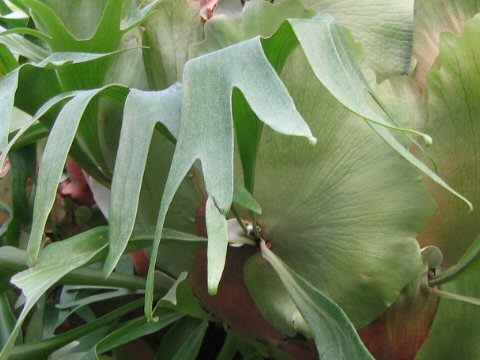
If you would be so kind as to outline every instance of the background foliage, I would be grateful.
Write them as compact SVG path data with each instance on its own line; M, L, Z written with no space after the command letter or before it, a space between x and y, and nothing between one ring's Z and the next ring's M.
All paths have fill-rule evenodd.
M383 359L478 358L480 289L478 281L480 174L476 164L478 143L480 75L479 68L480 1L380 0L188 1L184 0L13 0L0 2L0 153L3 223L0 229L0 359L196 359Z

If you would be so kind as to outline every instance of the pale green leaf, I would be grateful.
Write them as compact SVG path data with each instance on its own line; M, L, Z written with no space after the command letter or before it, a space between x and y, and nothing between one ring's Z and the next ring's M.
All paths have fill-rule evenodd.
M220 78L218 74L222 66L212 60L219 54L225 55L221 59L230 64L230 79L234 79L240 56L236 56L235 60L229 61L226 54L236 52L232 49L245 49L254 45L256 38L189 61L185 69L184 80L184 103L183 114L184 121L163 198L158 221L158 231L160 235L164 217L175 191L191 165L197 159L201 160L208 192L222 213L231 205L231 179L223 176L231 173L229 155L231 146L231 135L224 137L233 130L225 124L221 124L220 119L229 117L230 109L225 104L232 93L225 84L215 86L215 94L223 94L223 107L221 97L214 98L212 103L205 101L205 93L212 90L209 85ZM263 41L266 55L273 61L276 68L281 67L294 43L295 35L303 49L315 75L322 83L342 104L368 121L369 125L394 149L407 160L420 169L432 179L459 197L471 206L470 202L454 190L437 175L414 156L391 134L388 128L400 130L404 132L422 135L427 141L431 138L413 130L401 129L395 126L386 114L380 114L372 110L368 96L372 96L374 100L378 101L358 67L345 44L342 32L331 17L325 14L319 14L314 20L290 20L283 25L272 38ZM195 101L189 102L191 94L189 78L195 72L201 73L200 77L195 77L196 90L201 89ZM200 143L200 131L205 131L209 137L229 140L224 143L219 140ZM237 85L254 111L263 121L263 114L257 110L242 86ZM249 55L250 62L242 68L244 74L250 75L255 71L249 67L256 64ZM210 128L205 121L197 121L202 117L202 113L209 113L208 122L215 125ZM195 124L202 123L202 129L198 131L189 118L195 114ZM221 164L223 173L217 173L217 167L214 163ZM210 108L217 108L215 119L211 115ZM270 96L269 104L278 97ZM289 40L291 44L285 46L285 39ZM219 183L220 178L228 181ZM185 138L190 140L187 147ZM262 83L256 78L257 85ZM339 65L344 71L338 71ZM210 155L207 161L205 153ZM151 291L147 289L147 297ZM241 55L246 56L247 50ZM146 308L147 316L150 310ZM272 126L274 130L280 130ZM149 273L153 273L152 267Z
M143 34L143 39L144 43L148 48L143 51L144 60L150 86L154 89L163 89L182 79L183 68L188 58L188 49L190 44L201 39L203 25L200 17L198 7L186 1L170 0L163 0L158 5L154 14L147 20Z
M227 222L224 215L218 207L213 197L209 196L206 203L205 210L206 225L208 236L207 261L207 285L209 294L214 296L217 292L217 288L221 278L225 265L228 242L227 227Z
M154 243L148 278L146 309L147 317L151 315L153 270L165 217L174 195L191 166L198 159L201 163L207 191L219 215L225 215L232 204L233 191L233 126L231 116L231 96L233 88L238 88L243 94L252 109L264 123L280 133L306 137L314 143L315 139L299 114L281 81L264 55L259 38L256 38L192 60L186 64L183 79L183 94L182 123L173 160L163 196L157 223L157 235ZM215 284L210 283L210 291L214 291ZM219 279L218 275L209 274L215 279ZM210 216L217 215L216 211L211 211ZM207 223L213 219L207 217ZM227 242L226 236L223 242Z
M300 276L287 267L275 254L266 247L264 242L261 243L262 255L271 265L284 285L286 290L312 331L320 358L325 360L352 359L374 359L372 357L360 339L353 325L340 307L325 295Z
M105 327L142 306L143 302L143 299L137 299L115 309L93 321L77 327L48 339L43 340L32 344L26 344L14 347L11 352L9 360L14 360L38 358L45 358L54 351L72 342L76 342L80 338ZM95 338L98 337L99 333L97 333ZM70 356L66 358L70 360Z
M329 91L345 106L368 122L381 138L388 143L401 155L433 180L463 200L471 209L471 203L463 196L452 188L432 170L414 156L390 133L388 129L398 130L406 134L420 135L428 145L432 140L430 136L408 128L400 128L395 124L401 122L389 117L390 112L377 112L372 106L372 102L378 102L381 108L385 106L381 103L380 98L370 86L355 59L354 51L350 49L343 33L339 26L330 15L323 13L318 13L314 19L306 20L287 20L270 39L263 40L263 46L267 56L276 69L280 70L293 47L298 42L303 49L316 76ZM242 36L235 40L222 29L226 33L212 31L217 35L211 39L213 49L230 44L243 39ZM235 28L239 26L234 20L230 20L227 26ZM254 33L261 33L261 26L252 26ZM247 161L240 148L243 163ZM247 175L246 182L248 190L248 173L244 171ZM248 162L255 165L253 160L249 158ZM252 153L256 154L254 150L248 150ZM255 144L255 140L249 142Z
M16 94L20 76L25 72L32 68L49 69L56 69L63 66L67 66L100 59L104 57L107 57L115 53L96 54L80 53L68 52L70 53L56 53L51 55L38 64L25 64L9 73L0 79L0 148L3 156L8 143L8 138L14 105L15 95ZM47 112L45 105L37 111L41 114L34 120L39 118ZM49 102L50 106L56 105Z
M98 0L94 1L84 0L71 1L55 0L43 0L43 2L51 8L73 36L78 39L87 39L93 36L98 26L104 8L107 0ZM46 30L42 25L39 30Z
M305 8L301 0L289 0L278 2L274 4L264 0L252 0L246 2L241 12L241 18L225 16L215 16L205 24L205 39L198 43L191 46L190 55L194 57L210 52L218 50L228 46L257 36L268 37L274 34L275 32L286 19L295 18L311 18L316 12Z
M12 33L9 34L6 29L0 26L0 43L8 47L9 50L14 54L18 56L23 56L32 61L38 62L44 59L48 54L46 50L29 40L23 37L18 34Z
M130 9L127 20L122 24L121 29L123 32L127 32L139 25L143 23L151 16L157 11L158 7L157 5L162 2L159 0L153 0L148 3L148 5L142 7L143 3L140 3L140 6L136 6L132 9Z
M408 73L410 68L414 14L414 0L345 0L341 1L333 0L304 0L306 6L311 6L318 11L324 11L332 15L338 20L339 24L351 30L356 40L362 43L365 48L368 62L375 71L379 82L387 78Z
M98 240L106 236L104 228L97 228L78 235L68 241L59 242L53 246L48 246L42 253L35 267L24 271L15 275L10 281L21 290L26 299L25 305L10 336L10 337L0 354L0 359L7 359L9 353L27 315L34 305L50 286L54 285L58 281L64 276L73 270L78 268L89 262L92 258L102 250L102 247L98 247ZM65 256L65 254L72 254L72 256Z
M175 139L178 134L178 128L180 124L181 98L180 85L175 85L167 90L160 92L144 92L136 90L132 90L126 100L125 104L124 115L117 156L115 170L112 182L109 210L110 238L110 250L104 266L105 273L110 274L115 267L126 246L134 227L138 206L139 197L149 149L155 125L159 123L167 129Z
M448 267L458 263L462 266L475 258L476 240L480 233L480 217L478 209L480 205L480 167L476 164L479 156L478 137L480 130L480 109L477 104L480 93L480 70L477 65L480 59L480 50L478 43L480 32L480 19L478 15L465 24L464 34L460 37L447 33L441 35L438 69L427 74L428 117L429 115L428 129L437 140L429 153L437 164L439 174L471 199L475 207L474 213L466 213L458 200L429 182L427 184L431 195L438 204L438 210L418 238L423 245L432 244L440 247L445 259L444 266ZM476 306L446 299L440 299L435 317L425 343L418 354L416 359L447 358L474 359L480 357L478 325L480 320L480 309ZM479 261L472 261L460 274L441 287L442 291L476 299L480 298ZM454 266L451 271L455 274L458 269Z
M42 158L38 178L38 182L33 213L33 219L32 228L27 249L30 264L35 264L40 251L45 225L50 211L54 203L57 189L68 153L73 141L81 119L85 110L92 99L98 94L104 90L104 88L81 91L63 107L59 114L51 131Z
M465 22L480 12L480 0L459 1L453 0L415 0L415 18L413 44L413 55L416 60L415 77L422 88L425 87L427 72L432 69L439 53L439 45L441 32L451 32L460 35L463 31Z
M472 209L470 201L450 186L439 176L414 156L392 135L388 129L392 129L422 136L428 145L431 141L431 137L413 130L398 128L386 113L382 114L374 112L367 97L371 96L376 101L380 101L361 72L344 40L342 32L332 17L323 13L319 13L314 20L291 20L283 25L285 27L290 26L305 53L309 63L317 77L336 99L353 112L359 115L366 120L379 136L404 158L423 172L434 181L461 199ZM274 44L280 41L273 36L272 40ZM279 29L278 34L283 34L287 30ZM271 48L272 44L266 45ZM339 67L343 70L338 72Z
M478 15L466 25L464 35L460 38L450 33L443 33L440 44L439 70L431 71L427 77L427 105L428 123L426 129L436 140L427 153L436 163L438 174L472 201L475 209L472 213L468 213L461 202L430 181L425 181L430 193L438 205L438 210L419 236L419 240L422 246L435 245L441 249L445 259L445 267L455 264L480 234L480 212L476 209L480 204L480 169L476 160L480 155L478 144L478 137L480 133L480 110L477 99L480 95L480 71L476 65L480 58L480 50L476 43L480 34L480 19Z

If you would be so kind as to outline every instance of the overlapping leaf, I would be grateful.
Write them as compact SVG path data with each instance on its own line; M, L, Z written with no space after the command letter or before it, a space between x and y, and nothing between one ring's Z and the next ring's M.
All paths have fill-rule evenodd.
M471 198L476 210L472 213L466 213L458 200L433 184L427 182L430 193L438 205L438 210L419 236L419 241L423 244L435 244L443 251L446 267L454 265L474 242L480 233L480 213L477 208L480 204L480 168L477 163L479 155L478 138L480 131L480 110L477 99L480 95L480 71L477 65L480 58L478 39L480 35L480 17L476 16L466 24L464 34L460 37L447 33L442 35L440 42L439 70L434 70L427 75L428 116L429 120L427 128L438 141L432 147L430 154L437 164L439 174ZM480 320L480 311L478 307L448 299L440 299L436 315L426 342L417 358L422 359L435 357L476 358L480 356L478 345L478 324ZM479 264L477 261L449 283L441 286L443 291L480 299Z
M218 50L241 41L247 40L257 36L268 37L274 34L284 21L291 18L311 18L315 13L315 11L307 9L303 4L301 0L288 0L273 4L263 0L253 0L245 3L241 13L240 20L234 17L222 16L214 17L205 24L205 39L198 43L191 46L190 51L191 57L196 57L206 53Z
M272 249L290 268L339 304L357 327L366 325L385 311L396 299L401 290L421 272L422 266L419 249L415 237L433 211L432 206L419 180L419 173L376 136L374 132L354 114L346 109L316 80L312 70L308 68L306 56L298 49L288 60L282 75L288 89L319 143L311 149L295 139L287 139L265 128L260 145L256 173L255 197L262 206L262 214L256 218L262 227L261 237L272 242ZM279 310L272 317L285 324L295 316L286 300L279 300L280 293L275 297L266 297L257 293L253 294L263 312ZM260 271L261 263L252 261L247 264L246 272L257 275L246 278L250 291L272 281L268 272ZM278 303L285 303L285 309L281 309Z
M239 88L251 108L261 120L278 132L293 135L311 136L298 116L288 108L292 103L278 87L281 83L273 76L273 70L265 59L265 55L279 71L296 42L301 45L316 77L340 103L363 118L393 149L439 184L471 205L466 199L454 190L442 179L415 157L389 132L388 128L421 135L428 141L429 137L412 130L397 128L386 114L375 112L370 106L369 94L378 101L356 64L346 45L340 29L330 15L320 14L313 20L289 20L270 38L262 41L262 47L258 38L251 39L192 60L185 67L183 82L182 126L161 206L157 225L158 235L154 247L153 259L156 259L156 249L167 210L181 181L195 160L200 160L209 196L220 214L225 214L231 204L233 180L232 158L233 146L233 132L231 122L231 96L233 88ZM214 294L219 276L209 273L209 289ZM151 289L147 291L147 313L151 313ZM221 226L215 226L219 233L208 235L220 238L224 235ZM153 283L153 261L149 273L149 284ZM219 248L217 254L225 254ZM251 88L253 81L255 89Z
M155 125L160 122L175 139L177 135L180 123L181 99L181 91L180 86L176 85L162 92L144 92L132 90L127 98L125 105L122 129L120 137L114 176L112 182L109 210L110 235L110 250L104 268L107 274L111 273L115 267L126 246L134 227L138 206L138 202L149 148Z
M113 55L113 53L99 54L77 53L74 52L70 53L56 53L44 59L39 64L26 64L12 71L0 79L0 149L2 152L2 156L5 156L5 151L7 147L14 104L15 96L19 82L19 77L21 77L23 72L28 72L31 68L48 69L55 69L73 64L94 61L103 57ZM41 110L41 116L47 111ZM54 82L51 86L56 87Z
M199 7L186 1L168 0L164 0L158 5L157 10L148 20L145 25L145 30L143 34L144 45L149 47L143 51L144 61L150 86L154 89L164 89L176 82L181 80L184 66L188 58L188 51L189 45L201 39L203 27L200 16L198 16Z
M274 253L267 248L264 242L262 242L262 255L268 261L275 271L282 282L286 290L312 331L320 358L330 360L345 359L369 359L374 360L363 344L358 335L353 325L340 307L307 281L287 267Z
M127 343L139 338L158 331L166 327L183 316L183 315L174 311L168 310L159 312L158 315L161 321L155 322L148 322L145 317L140 317L126 322L99 341L92 349L81 356L80 359L85 360L95 360L99 359L99 355Z
M88 53L92 52L101 53L113 52L120 49L122 37L131 29L143 21L151 12L157 1L155 1L142 8L133 8L128 19L122 25L123 0L109 0L104 3L80 4L87 14L93 12L98 13L87 21L95 31L81 31L77 22L70 23L72 29L68 29L55 11L46 4L36 0L27 0L26 4L29 8L36 26L39 30L35 34L47 43L52 52L79 52ZM84 116L91 120L80 123L78 130L78 139L73 145L72 154L79 164L99 179L105 183L109 180L110 172L103 158L98 135L98 103L89 107ZM108 72L112 65L112 58L104 57L95 62L89 63L79 63L67 68L57 69L56 75L63 91L98 88L105 85ZM55 7L66 20L71 16L76 17L75 6L67 6L58 1L50 1L51 5ZM86 24L82 23L81 27L86 28ZM103 8L103 12L97 12ZM92 35L86 38L82 36ZM77 34L72 34L70 30Z
M305 5L313 7L316 11L324 11L334 16L340 24L351 30L356 40L362 43L365 48L368 62L377 74L378 82L396 75L407 74L410 69L414 12L414 0L405 0L401 1L391 0L346 0L342 1L330 0L305 0Z
M439 46L440 36L442 32L452 32L459 35L463 32L465 22L480 12L480 1L476 0L463 1L447 0L417 0L415 3L415 22L414 31L413 54L416 60L415 78L423 89L427 81L426 76L427 72L431 69L435 62L439 53Z
M67 156L74 139L79 124L87 107L94 97L109 88L113 91L125 96L126 90L120 86L112 85L112 86L98 89L81 91L63 107L59 114L51 131L43 154L38 177L38 189L36 193L33 214L33 221L27 250L29 255L29 262L34 265L39 254L45 226L49 213L54 203L58 184L61 177Z
M162 201L157 226L157 236L154 244L148 279L151 285L153 280L153 273L157 250L166 213L181 182L195 161L200 160L211 207L207 221L210 225L210 230L219 229L218 233L208 235L220 239L220 246L224 248L227 241L226 234L221 229L226 228L226 221L224 217L230 208L233 195L233 126L231 118L231 96L233 88L240 88L250 106L263 122L277 131L286 134L313 138L308 128L296 110L292 101L274 70L264 55L260 40L256 38L190 61L185 68L183 80L183 96L182 123L173 160ZM220 277L218 273L213 274L209 272L209 290L214 293ZM146 313L151 317L151 301L152 293L150 285L147 290ZM212 226L213 216L225 225ZM218 254L223 257L215 260L223 263L225 255L222 249ZM216 268L220 272L224 269Z
M36 266L18 273L12 277L11 282L21 289L26 299L25 305L21 313L6 345L0 354L0 359L6 359L9 353L22 324L31 309L46 290L72 271L92 261L101 259L105 257L108 244L108 227L99 227L87 231L69 239L48 246L41 253ZM184 242L202 242L203 238L168 230L164 232L164 240ZM134 239L138 241L137 247L146 247L153 235L150 230L141 228L134 235ZM88 273L92 277L91 269L82 269L84 275ZM70 282L75 283L75 274L71 273ZM110 286L115 286L114 282L109 282ZM10 248L1 248L2 252Z
M25 305L18 319L15 327L11 334L9 339L0 354L0 359L7 359L9 353L24 320L31 309L48 288L54 284L69 272L87 263L97 254L103 249L97 245L100 239L106 237L106 233L104 228L98 228L81 234L73 238L69 241L61 242L57 245L46 248L40 259L36 267L17 274L11 279L12 283L21 289L26 299ZM63 256L67 253L73 256Z
M164 337L158 349L157 358L159 360L194 360L197 358L206 331L208 326L208 322L188 317L184 317L178 321L175 325Z

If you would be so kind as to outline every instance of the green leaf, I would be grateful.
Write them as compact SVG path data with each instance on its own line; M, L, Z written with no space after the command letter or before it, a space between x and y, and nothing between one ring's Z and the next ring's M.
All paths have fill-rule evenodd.
M87 90L80 92L63 107L59 114L51 131L42 158L38 178L38 185L35 200L32 228L27 249L30 264L35 264L40 251L45 225L50 211L54 203L57 189L68 153L73 141L81 119L85 110L94 97L107 88L99 88L101 89Z
M293 338L299 333L308 338L312 337L311 331L292 300L286 293L283 284L270 265L259 254L250 258L244 265L244 272L245 282L252 297L263 316L278 330L286 336ZM268 291L264 290L268 287Z
M12 11L8 5L2 0L1 2L0 0L0 15L4 16L3 15L11 13Z
M466 270L472 265L478 261L480 257L480 237L477 238L471 245L456 264L443 271L438 273L437 276L433 277L429 282L430 285L436 285L440 284L445 283L454 279Z
M226 106L231 91L218 74L223 64L213 61L222 53L221 60L229 64L229 79L235 79L236 69L241 59L249 54L248 47L253 49L258 39L252 39L190 61L185 68L184 79L184 93L183 122L174 158L163 198L157 225L160 238L164 217L175 192L192 163L198 158L202 164L208 192L221 212L225 212L231 204L231 196L230 157L232 145L231 126L220 121L230 117L230 106ZM294 41L294 34L306 54L315 75L329 91L345 106L365 119L369 124L392 148L436 182L463 200L470 206L470 202L454 190L437 175L414 156L391 134L387 128L395 129L428 137L413 130L401 129L393 125L387 115L375 113L369 105L372 100L367 98L367 92L378 101L358 67L345 44L341 31L332 18L325 14L319 14L315 20L291 20L285 23L272 38L263 41L266 55L272 60L277 68L282 66L292 46L285 44L285 38ZM252 108L263 121L266 113L261 113L241 85L237 85ZM242 68L243 74L253 75L258 65L249 55L249 63ZM223 96L210 99L204 95L210 91ZM236 53L241 48L242 54L229 61L227 55ZM191 89L190 77L199 72L195 79L194 93ZM151 304L151 290L147 289L147 307ZM273 100L277 101L280 97L271 95L267 104L271 105ZM154 244L153 260L156 256L158 239ZM210 139L218 138L208 142L199 134L203 133ZM273 126L266 121L274 130L290 133ZM153 269L151 264L149 281L151 285ZM214 118L210 113L211 108L217 109ZM270 115L280 108L270 108ZM147 317L152 310L146 308ZM256 84L263 84L257 77ZM196 129L201 122L203 129ZM206 160L206 152L211 156ZM212 283L210 291L215 291ZM344 71L338 71L339 65ZM221 166L221 174L217 169ZM263 95L258 94L257 100ZM215 88L210 87L214 82Z
M289 0L274 4L261 0L254 0L245 3L243 9L240 5L241 18L225 16L215 16L205 24L205 40L191 46L190 51L191 56L195 57L258 36L271 36L287 18L309 18L313 16L314 12L305 8L300 0ZM232 110L239 153L243 168L244 183L248 191L253 192L254 188L254 177L258 143L260 139L263 125L244 97L236 88L232 96ZM215 10L222 6L223 0ZM280 67L276 67L277 72Z
M93 2L84 0L67 2L60 0L45 0L42 2L50 7L68 30L76 39L87 39L93 36L99 24L107 0L98 0ZM40 30L45 31L48 30L40 25Z
M58 52L82 52L86 53L95 52L99 53L112 52L122 48L122 38L126 29L121 29L122 15L124 0L108 0L105 4L100 19L93 35L86 39L77 39L72 35L53 10L43 3L36 0L28 0L27 4L30 8L36 26L49 34L50 38L46 40L52 50ZM91 173L105 184L110 180L111 175L103 157L98 131L98 123L99 109L98 104L95 100L92 105L86 111L85 116L88 120L81 123L78 130L78 140L73 145L72 154L79 164L87 171ZM114 63L112 58L102 58L92 63L80 63L70 67L57 70L56 74L64 91L99 88L107 84L107 76ZM81 8L92 9L88 2L81 2ZM136 25L140 19L137 18L131 25ZM101 9L93 5L93 12ZM66 12L71 14L72 7Z
M148 322L145 317L140 317L126 322L102 339L89 351L80 358L83 360L97 360L99 354L104 353L138 338L154 333L162 329L181 318L183 315L173 311L166 310L158 314L160 320L156 322Z
M0 44L0 76L3 76L18 66L18 62L10 51L9 48L2 44Z
M234 182L233 197L233 202L243 207L248 210L252 211L257 214L261 214L262 212L261 208L257 201L253 197L248 190L237 181Z
M262 238L271 242L273 251L293 270L340 305L357 328L366 325L383 313L397 298L401 290L423 270L419 247L415 238L433 212L433 205L421 183L419 174L375 134L364 122L335 99L328 90L317 81L301 49L297 49L286 62L282 77L299 110L318 139L318 145L312 148L297 139L287 139L269 129L264 130L259 148L254 197L262 206L262 214L257 216ZM279 311L278 316L286 325L294 316L287 307L281 312L284 300L253 293L254 298L263 296L266 302L264 307ZM258 274L257 287L260 291L262 285L275 280L267 273L255 268L250 271ZM249 289L256 285L247 283Z
M179 85L175 85L167 90L159 92L147 92L132 90L127 97L125 104L124 115L111 191L109 210L110 237L110 244L109 253L104 265L104 269L106 276L112 272L124 251L134 227L138 207L139 197L149 149L155 125L159 123L167 129L175 139L178 134L178 128L180 123L181 99L181 89Z
M65 100L69 99L75 96L75 93L63 93L51 99L45 103L43 105L34 116L17 131L13 137L2 151L0 158L0 165L3 165L11 149L13 149L15 146L29 130L39 124L38 121L41 118L46 115L60 103Z
M414 12L414 0L397 1L393 0L346 0L342 1L330 0L304 0L306 6L312 6L315 10L327 12L335 17L341 25L351 30L356 40L362 43L366 51L368 62L375 71L379 82L387 78L397 75L407 74L410 69Z
M127 32L137 26L143 23L152 15L156 12L158 3L160 3L160 0L153 0L147 5L143 7L136 7L129 12L127 20L122 24L121 29L123 32ZM142 3L139 4L142 5Z
M126 289L114 289L104 292L98 293L75 300L55 305L57 309L64 309L68 310L72 313L85 306L94 303L115 298L121 296L130 295L134 293L133 291Z
M413 55L416 61L415 76L421 87L424 88L427 80L426 76L428 72L432 67L439 53L439 45L441 32L452 32L458 35L463 33L465 22L480 12L480 0L475 0L463 1L459 2L454 0L417 0L415 3L415 19L413 45Z
M43 339L44 335L43 331L44 325L44 317L46 301L46 297L44 293L36 303L35 309L28 322L28 327L25 332L24 340L25 344L34 343Z
M222 347L216 358L216 360L233 360L238 348L239 343L239 339L233 335L232 334L231 332L227 332L226 338Z
M480 95L480 72L476 67L480 54L476 41L480 33L480 18L478 15L466 25L464 34L460 38L450 33L442 34L440 45L439 70L432 71L428 74L427 89L427 102L428 120L427 131L433 135L436 141L427 153L436 163L438 174L469 198L475 207L480 206L480 193L479 189L480 169L475 164L475 160L480 154L477 137L480 132L480 110L475 99ZM431 182L425 181L430 193L438 205L438 210L419 236L419 240L422 246L435 245L441 249L445 259L445 266L450 266L456 263L480 234L480 212L476 210L472 213L467 213L460 202Z
M204 336L208 326L208 322L188 317L184 317L178 321L172 329L163 337L157 352L156 360L193 360L197 358Z
M47 246L41 253L37 264L34 268L28 269L17 274L12 278L11 282L21 289L26 299L25 305L5 347L0 354L0 359L6 359L25 318L37 301L47 289L62 279L71 284L82 283L87 279L90 285L125 286L124 279L137 279L135 277L117 274L112 274L107 282L100 272L90 268L78 269L78 268L92 261L97 261L105 256L105 251L107 244L107 227L99 227L80 234L69 239ZM0 263L2 267L12 271L21 270L26 267L26 261L22 251L15 248L2 247L0 253ZM134 234L132 243L138 242L142 248L146 245L141 241L152 236L151 232L139 231ZM192 241L191 237L177 232L166 231L167 235L171 241ZM144 288L144 282L139 283L132 280L133 289ZM74 253L74 257L64 255Z
M12 216L7 233L7 244L14 246L19 246L19 242L21 227L30 225L32 218L32 199L33 193L29 192L27 188L28 181L31 181L31 186L35 187L36 180L37 150L36 143L12 152L9 157L11 169L12 212Z
M9 338L15 327L16 319L9 302L8 295L8 291L2 291L0 294L0 312L2 315L0 319L0 346L3 348L7 343ZM22 343L20 335L16 340L17 345Z
M211 316L207 314L193 294L191 288L187 282L185 281L187 277L187 273L183 272L171 287L166 295L162 297L159 303L159 307L167 307L184 314L200 319L210 321L214 320Z
M473 359L478 357L480 353L478 346L478 334L476 331L480 317L480 308L478 307L480 295L480 284L478 280L478 274L480 270L480 263L476 262L471 264L464 272L460 274L452 281L443 285L441 291L454 295L457 299L440 298L435 315L426 340L415 358L419 360L437 358L456 358ZM473 299L476 305L465 303L465 298L468 300Z
M150 86L154 89L164 89L176 82L181 80L184 66L188 58L188 49L190 44L201 39L203 26L200 16L198 16L198 7L186 1L170 0L163 0L157 5L155 14L151 15L145 24L145 30L142 35L144 45L148 47L142 52Z
M387 129L392 129L422 136L427 143L431 143L431 137L413 130L400 128L394 125L394 119L390 119L387 113L378 113L373 110L370 104L372 100L380 102L378 97L371 88L355 61L352 52L348 47L341 30L332 17L323 13L319 13L314 20L288 20L271 39L269 44L266 40L267 53L277 46L287 31L292 31L297 38L315 75L337 100L353 112L365 119L375 132L404 158L434 181L461 199L472 209L472 205L469 200L456 191L434 172L414 156ZM278 57L280 64L282 57ZM343 70L338 72L339 67Z
M459 201L429 182L427 184L431 195L438 204L438 209L418 238L422 244L433 244L441 249L445 259L444 266L447 267L473 259L476 246L475 240L480 236L480 214L477 208L480 204L480 170L475 162L479 155L478 138L480 131L480 110L477 105L480 94L480 70L476 65L480 56L478 41L480 34L480 19L478 15L465 24L464 34L459 37L448 33L442 34L440 41L440 53L438 61L438 70L431 71L427 76L428 116L429 116L428 129L437 140L429 153L437 164L439 174L471 198L476 210L472 213L465 213ZM435 317L428 336L417 357L418 359L445 358L476 358L480 357L478 325L480 318L480 309L475 306L447 299L440 299ZM473 298L480 298L479 261L474 261L452 280L441 287L442 291Z
M105 232L103 228L96 228L78 235L68 241L59 242L53 246L47 246L42 253L35 267L24 271L15 275L10 281L21 290L26 299L25 305L7 342L0 354L0 359L7 359L10 351L21 328L22 324L30 310L49 287L53 285L64 276L73 270L82 266L88 262L103 249L97 246L99 239L106 236ZM65 254L75 254L75 256L65 256Z
M90 52L95 50L98 52L106 52L115 50L120 40L121 35L120 26L123 0L120 1L116 0L108 0L103 10L102 15L93 35L89 38L84 40L79 40L75 38L58 16L49 6L37 0L25 0L25 4L29 7L31 13L37 27L44 30L50 37L48 43L53 50L58 52L63 51L69 51ZM94 11L101 10L97 7Z
M214 296L217 292L217 288L221 278L225 265L228 242L227 220L215 202L213 197L209 196L206 203L205 210L206 225L208 236L207 259L207 281L208 293Z
M233 195L233 127L231 117L231 96L233 88L238 88L243 94L251 107L263 122L277 131L286 134L307 137L311 142L315 141L306 125L295 109L294 105L280 80L264 55L259 37L189 61L185 67L183 82L183 94L182 123L173 160L163 196L157 223L157 235L153 246L152 259L147 280L149 284L146 294L146 315L151 318L151 303L154 265L157 257L157 251L165 217L174 195L188 171L196 160L200 160L204 175L207 191L211 199L211 210L207 219L213 230L212 216L220 220L229 210ZM211 279L219 280L219 274L208 274ZM214 292L217 284L210 282L210 291ZM219 247L226 246L227 238L220 240L226 245L219 243ZM221 263L225 259L216 259ZM217 271L222 269L215 267Z
M26 58L35 62L41 61L48 56L47 51L41 47L18 34L13 33L14 30L8 31L4 28L0 26L0 43L8 47L8 48L14 55L26 57Z
M60 54L53 54L38 64L27 64L23 65L1 78L0 79L0 149L2 152L2 156L8 143L8 138L12 116L15 96L19 82L19 77L30 69L34 68L57 69L63 66L67 66L100 59L104 57L107 57L115 53L96 54L76 53L62 53Z
M103 328L129 313L136 310L143 305L143 299L137 299L118 308L95 320L53 337L36 343L20 345L13 348L9 358L9 360L23 360L41 357L42 358L46 357L54 351L72 342L76 341L80 338L97 330Z
M353 325L340 307L308 282L290 269L271 251L267 247L263 241L261 247L263 256L271 265L284 285L286 290L312 331L320 358L325 359L374 359L370 354L361 341Z
M279 2L275 4L262 0L249 0L243 7L240 20L235 17L221 16L215 16L206 23L204 29L205 35L205 39L198 43L191 46L190 52L192 57L196 57L200 55L221 49L233 44L258 36L267 37L273 35L284 21L291 18L311 18L315 13L315 11L307 9L303 4L301 0L288 0Z

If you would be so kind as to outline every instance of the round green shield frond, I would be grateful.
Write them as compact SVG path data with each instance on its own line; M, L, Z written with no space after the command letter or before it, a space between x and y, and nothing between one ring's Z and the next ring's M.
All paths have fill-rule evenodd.
M318 144L314 147L290 137L285 137L265 128L262 138L256 167L255 196L264 211L257 219L262 229L261 236L272 243L272 249L290 268L339 304L357 327L365 325L380 315L398 296L401 290L422 270L419 246L414 238L432 212L432 205L421 183L418 172L394 152L364 123L343 107L316 81L303 54L297 51L288 61L282 76L301 113L318 139ZM273 302L279 302L278 298L262 296L259 292L264 291L253 283L268 281L262 277L270 275L248 268L247 283L260 308L265 310ZM258 261L247 264L255 267Z

